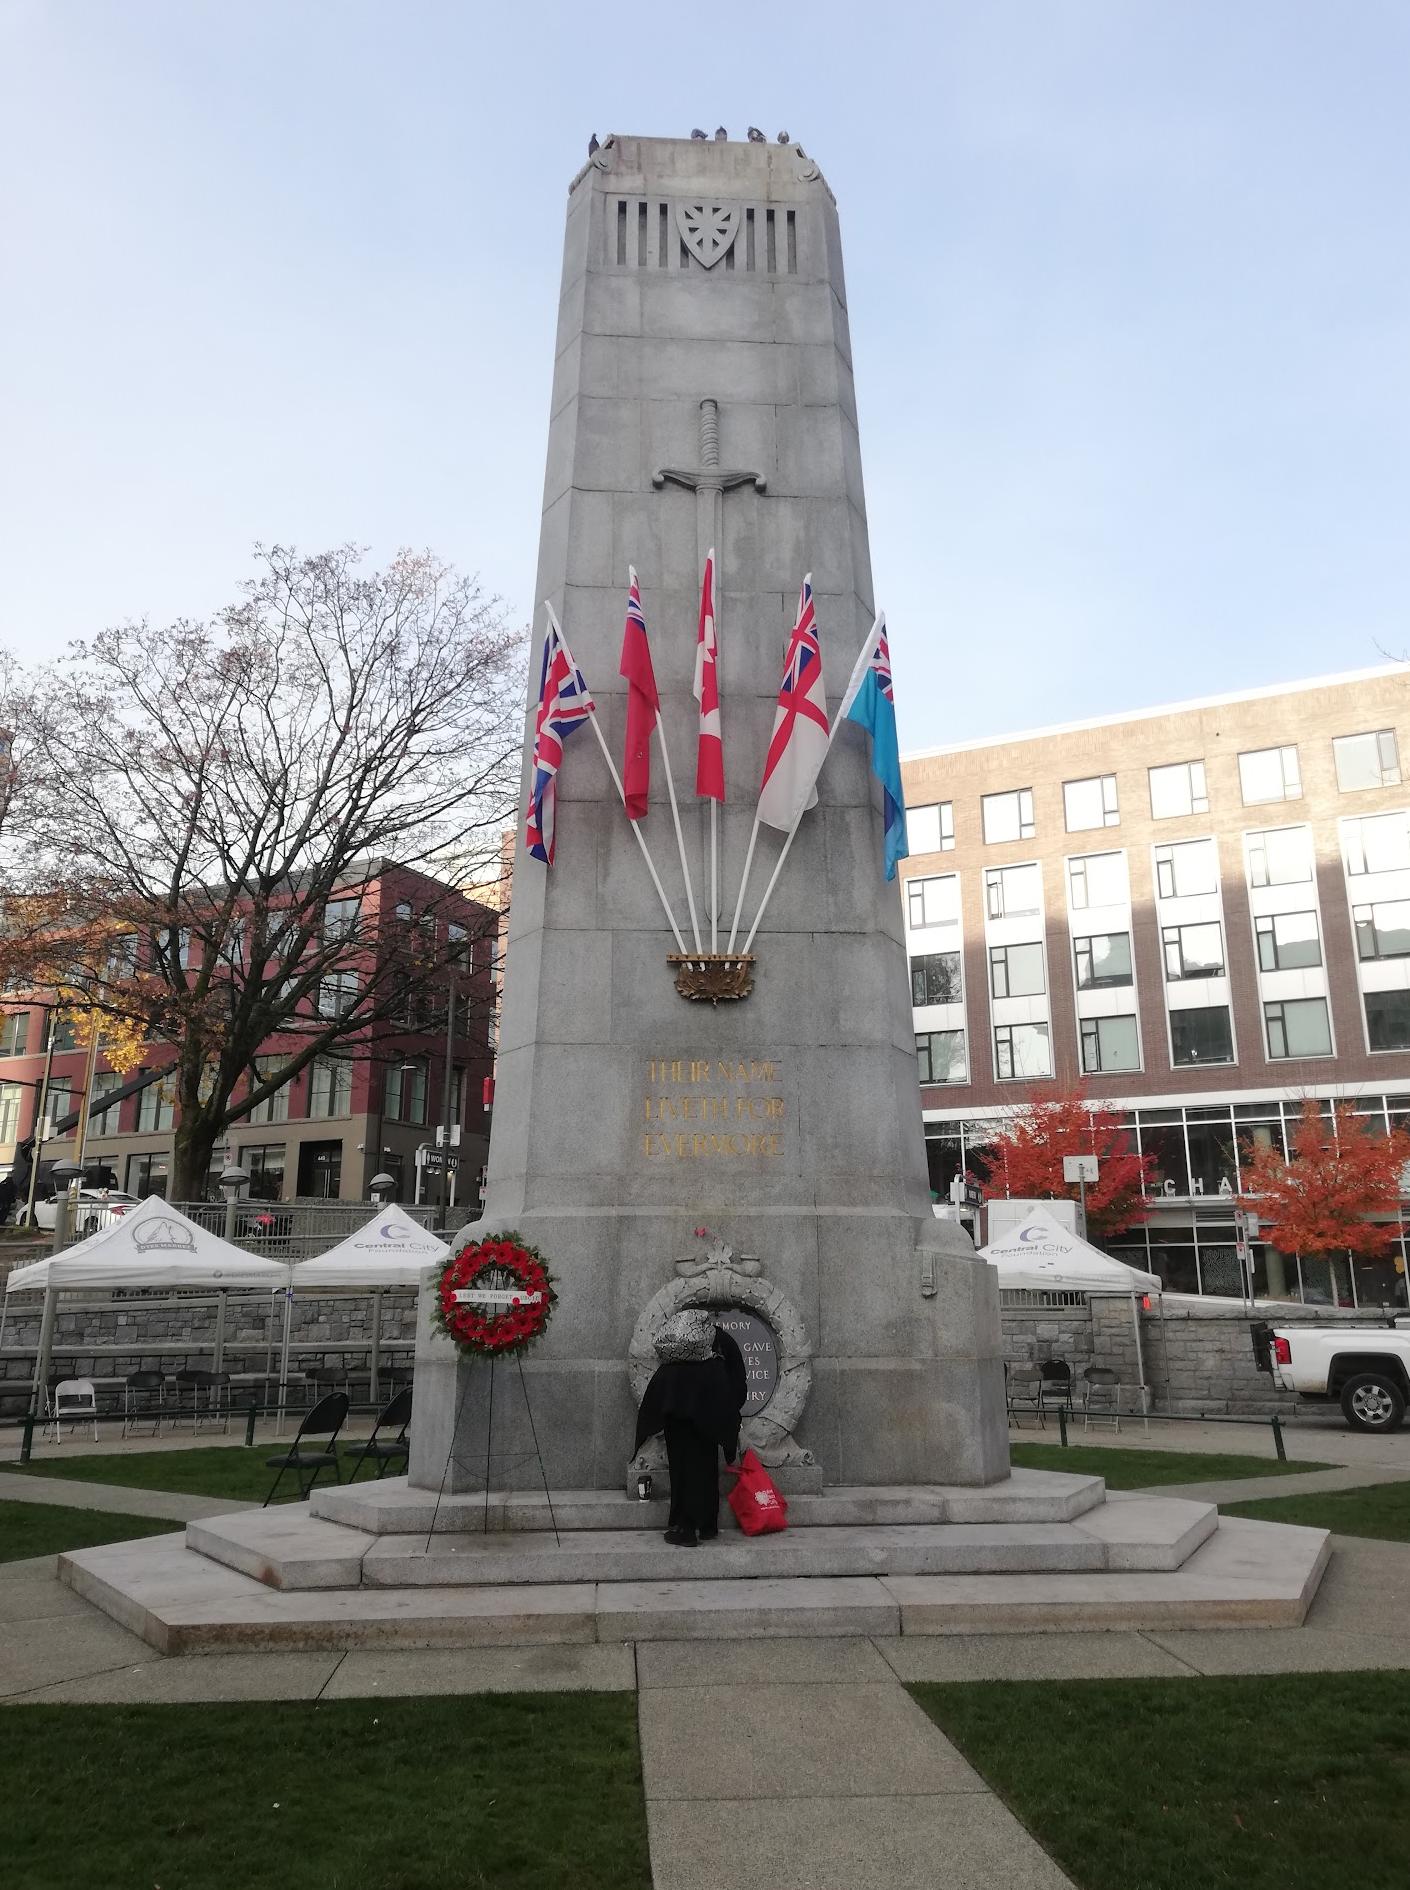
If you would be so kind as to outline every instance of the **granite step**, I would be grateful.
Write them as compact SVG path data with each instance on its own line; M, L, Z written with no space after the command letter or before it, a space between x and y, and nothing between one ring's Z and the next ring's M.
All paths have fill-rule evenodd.
M179 1535L70 1552L59 1557L60 1579L164 1653L292 1648L429 1647L763 1637L1028 1632L1040 1630L1300 1625L1318 1587L1330 1549L1326 1531L1223 1517L1214 1533L1177 1570L650 1581L533 1585L282 1591L187 1548Z
M289 1591L356 1587L404 1588L575 1582L702 1581L1015 1572L1177 1568L1217 1526L1217 1513L1209 1504L1152 1497L1122 1497L1086 1513L1075 1523L973 1523L818 1526L751 1539L737 1533L685 1551L642 1529L579 1531L560 1535L515 1530L497 1534L372 1536L309 1514L303 1506L245 1512L188 1524L187 1547L270 1586Z
M551 1505L540 1490L483 1493L438 1496L435 1491L412 1488L405 1477L316 1489L308 1503L311 1514L374 1535L446 1534L637 1529L659 1534L666 1527L667 1503L660 1499L641 1501L616 1490L570 1490L553 1492ZM832 1487L819 1494L799 1494L788 1497L789 1529L865 1524L1024 1523L1071 1521L1104 1502L1105 1488L1102 1477L1016 1468L1004 1481L983 1487L957 1485ZM727 1505L721 1505L722 1529L738 1529Z

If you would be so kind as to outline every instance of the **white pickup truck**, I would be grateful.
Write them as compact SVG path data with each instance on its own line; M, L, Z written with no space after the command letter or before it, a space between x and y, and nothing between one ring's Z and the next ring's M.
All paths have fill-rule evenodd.
M1393 1325L1373 1327L1293 1325L1282 1329L1262 1321L1252 1327L1253 1352L1260 1369L1269 1372L1278 1387L1309 1401L1339 1402L1348 1426L1361 1431L1388 1432L1401 1427L1410 1398L1410 1328Z

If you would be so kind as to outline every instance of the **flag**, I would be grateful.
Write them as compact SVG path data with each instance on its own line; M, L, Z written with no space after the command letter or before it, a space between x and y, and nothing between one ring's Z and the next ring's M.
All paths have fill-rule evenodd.
M659 701L635 568L629 567L629 590L619 673L629 682L623 773L625 811L630 821L644 818L648 809L650 773L650 739L659 714Z
M725 799L721 721L718 690L717 649L713 596L715 552L712 547L707 555L702 582L693 694L700 707L695 795L722 803Z
M884 614L879 617L853 671L838 712L835 726L846 718L865 729L871 735L871 766L883 789L885 877L894 880L898 861L908 856L903 793L889 649Z
M805 810L817 804L816 779L829 745L829 728L823 679L822 655L816 629L810 573L801 587L798 617L788 643L773 729L764 769L757 814L759 821L789 832Z
M556 806L556 780L566 738L592 714L594 706L584 679L568 651L555 617L550 610L548 629L545 636L526 817L526 844L530 855L551 866L554 858Z

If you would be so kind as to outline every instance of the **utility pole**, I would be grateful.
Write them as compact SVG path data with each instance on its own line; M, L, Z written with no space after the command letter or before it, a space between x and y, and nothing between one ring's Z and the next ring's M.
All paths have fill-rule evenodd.
M443 1078L441 1118L444 1129L443 1157L439 1185L439 1202L443 1220L449 1208L450 1182L450 1165L452 1153L451 1124L454 1049L455 1043L455 1012L459 981L448 967L445 1055Z
M32 1229L34 1224L34 1210L40 1162L44 1143L44 1127L52 1069L55 1031L53 1021L55 1007L46 1004L44 1008L46 1036L46 1055L43 1076L38 1087L36 1110L32 1125L33 1148L26 1203L26 1225Z

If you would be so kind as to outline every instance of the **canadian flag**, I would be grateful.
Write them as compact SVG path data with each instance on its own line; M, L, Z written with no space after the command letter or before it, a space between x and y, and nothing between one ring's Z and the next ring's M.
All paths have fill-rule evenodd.
M713 546L707 555L702 582L693 694L700 706L697 758L696 793L698 798L709 798L721 803L725 801L721 718L719 702L713 585L715 552Z

